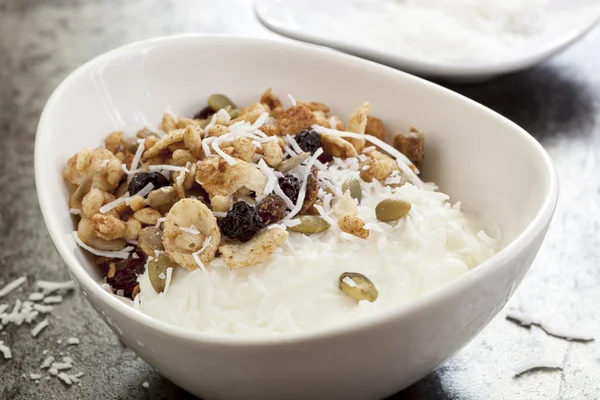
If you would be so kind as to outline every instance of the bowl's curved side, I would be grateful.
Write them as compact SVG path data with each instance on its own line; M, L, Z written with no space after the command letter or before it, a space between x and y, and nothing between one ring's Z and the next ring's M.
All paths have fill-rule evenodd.
M194 393L207 398L228 398L245 397L280 398L286 392L320 396L343 394L351 398L371 398L392 393L427 373L469 340L502 307L530 265L546 231L557 201L558 183L552 163L539 144L516 125L468 99L420 79L363 60L310 46L255 39L189 35L146 41L121 48L96 59L77 70L62 83L49 100L39 124L35 150L36 185L43 216L53 240L70 273L98 313L131 348L170 379ZM451 194L470 193L464 203L475 209L495 208L485 202L512 188L510 203L521 205L521 215L514 215L509 239L515 239L501 253L463 277L394 310L371 319L312 332L265 338L226 337L192 332L153 319L129 307L101 289L93 277L94 269L66 235L73 227L60 174L66 159L86 145L96 145L106 132L157 119L168 105L181 114L193 113L199 93L223 92L238 93L241 100L254 99L259 91L270 86L290 89L298 98L319 99L346 113L367 98L393 128L404 129L413 123L432 135L428 150L434 158L429 171ZM244 70L253 79L235 75L241 55L245 55ZM210 51L220 54L214 63L203 62ZM83 135L77 135L83 123L92 128ZM208 79L204 76L228 76L227 80ZM513 160L507 164L505 151L511 151ZM481 154L471 153L482 145L486 151ZM187 63L170 62L183 56ZM483 199L474 195L487 192ZM267 69L263 60L270 60Z
M537 235L531 245L478 282L474 288L455 295L443 302L437 302L418 313L411 313L365 330L295 342L238 347L202 342L189 338L176 338L163 331L147 329L146 325L127 316L90 292L88 299L101 316L130 348L167 378L202 399L273 399L292 398L365 400L384 398L405 388L435 369L474 337L502 308L531 265L545 234L545 230Z

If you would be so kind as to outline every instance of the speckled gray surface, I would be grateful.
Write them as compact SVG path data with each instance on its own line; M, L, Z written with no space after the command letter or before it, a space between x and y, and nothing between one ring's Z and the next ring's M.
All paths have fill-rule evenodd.
M87 60L110 49L129 42L155 36L185 32L232 32L257 35L270 35L253 17L249 0L165 0L99 0L92 2L81 0L0 0L0 155L0 286L25 273L29 281L23 292L16 292L0 301L10 303L25 296L35 279L62 280L68 278L46 232L35 196L32 156L35 130L41 110L50 93L69 72ZM582 329L600 332L600 182L597 173L600 156L600 32L598 28L572 48L537 68L482 85L451 88L483 103L523 126L543 144L555 161L560 177L562 192L554 223L536 261L512 302ZM78 293L56 307L47 329L34 339L28 326L9 326L0 332L0 339L12 348L13 360L0 360L0 399L188 399L193 397L172 385L122 345ZM393 399L600 399L600 340L588 343L568 342L548 336L537 328L525 329L505 320L501 314L471 343L438 370ZM74 371L86 373L79 384L69 388L55 379L36 384L21 375L39 371L45 348L53 355L70 355L75 361ZM534 372L513 380L512 368L531 357L554 357L564 362L563 372ZM78 336L82 344L69 347L56 341Z

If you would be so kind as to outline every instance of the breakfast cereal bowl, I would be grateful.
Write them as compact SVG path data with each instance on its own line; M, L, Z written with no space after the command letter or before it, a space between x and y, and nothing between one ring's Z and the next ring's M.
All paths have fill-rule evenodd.
M551 221L558 194L558 181L551 161L541 146L521 128L479 104L429 82L371 62L308 45L228 36L187 35L161 38L135 43L99 56L72 73L54 92L43 111L36 138L35 171L39 200L49 232L72 277L101 318L134 351L167 378L193 394L206 399L239 399L319 398L375 399L391 395L428 374L473 338L498 313L516 289L536 255ZM413 269L397 269L416 286L398 286L377 272L397 257L399 266L410 251L400 242L378 242L385 254L379 254L356 237L347 248L336 244L316 258L273 252L276 262L240 267L218 259L245 253L243 245L218 246L208 260L202 258L211 238L200 224L179 227L189 234L203 234L205 246L179 263L189 269L170 270L166 291L152 294L153 283L147 271L140 276L134 302L107 290L106 272L77 242L83 243L77 223L81 209L73 210L64 176L72 182L77 155L83 148L98 148L99 155L111 151L105 139L113 130L132 134L144 126L159 126L169 134L155 139L144 151L142 139L125 164L115 161L116 184L128 187L134 168L152 155L151 147L164 138L182 137L189 127L177 132L165 128L164 112L190 121L212 93L226 93L237 105L252 106L269 87L285 103L281 112L309 106L299 100L323 102L331 109L327 114L349 122L347 128L355 132L352 117L367 122L367 108L385 123L388 140L414 126L426 137L421 180L413 163L384 142L368 139L375 148L330 162L339 166L317 172L336 175L351 157L364 162L371 152L380 151L397 157L392 164L398 178L409 177L404 186L398 181L383 189L415 200L406 221L380 227L369 215L384 220L364 187L379 189L377 178L369 184L363 174L373 163L359 164L350 172L364 179L359 213L374 236L416 225L424 205L445 197L439 208L460 217L463 211L474 218L481 229L471 237L483 246L493 242L495 248L474 265L457 274L438 268L423 276L418 258ZM284 305L295 301L286 285L311 268L309 272L333 271L341 278L329 281L319 303L294 324L265 323L273 329L240 330L246 314L233 321L206 326L178 306L177 296L198 286L200 297L204 295L203 273L221 285L210 286L215 298L235 299L226 307L265 305L276 316L290 316ZM307 156L297 168L306 170L297 203L289 204L288 218L260 230L297 238L292 247L305 240L290 221L293 208L309 196L307 180L311 167L325 164L320 148ZM236 299L236 281L241 293L254 286L268 294L270 287L259 282L265 270L282 272L283 299L278 309L275 300ZM342 271L371 271L380 297L349 299L353 284L338 274ZM244 123L244 108L235 128L245 131L236 136L254 137L256 149L275 139L257 131L273 117L283 127L272 106L266 116ZM190 127L188 133L201 132L206 142L211 128L224 123L232 134L235 117L223 109ZM181 166L154 166L173 180L210 158L200 152L215 150L225 141L213 138L209 150L198 148L199 159ZM319 133L323 147L327 138L352 136L331 122L309 123L305 129ZM118 194L104 202L105 211L120 205L126 214L143 197L137 189L139 199ZM452 246L448 238L419 244L426 251L418 257L428 258L436 251ZM210 209L198 197L191 196L174 204L196 204L190 220ZM241 149L233 149L226 157L217 152L224 169L241 162ZM280 146L297 157L301 152L287 135ZM223 232L223 221L231 212L216 212L213 192L209 202ZM322 283L318 278L302 295L311 300ZM332 196L324 190L319 192L321 213ZM265 148L255 158L267 176ZM346 265L333 265L345 251L358 255L347 259ZM312 246L321 246L328 233L310 238ZM245 197L259 196L263 188L243 191ZM339 228L331 221L341 238L348 231L338 219ZM114 155L110 154L100 167L111 169ZM228 314L228 308L215 302L218 315ZM176 150L188 151L180 144L167 151L173 158ZM428 199L419 204L419 191L428 191ZM165 231L175 206L164 217ZM436 193L427 182L435 182L440 191ZM260 272L252 278L245 268ZM194 177L207 189L205 178ZM234 276L231 283L221 277Z

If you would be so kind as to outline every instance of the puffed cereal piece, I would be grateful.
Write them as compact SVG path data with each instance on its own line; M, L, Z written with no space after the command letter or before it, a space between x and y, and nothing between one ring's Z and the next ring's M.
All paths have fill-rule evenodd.
M317 120L310 109L304 105L300 104L300 105L293 106L283 111L277 118L277 124L279 131L279 135L294 135L305 129L309 128L318 121Z
M119 219L109 215L98 213L91 218L91 222L95 232L97 236L103 239L108 241L121 238L124 236L125 230L125 223Z

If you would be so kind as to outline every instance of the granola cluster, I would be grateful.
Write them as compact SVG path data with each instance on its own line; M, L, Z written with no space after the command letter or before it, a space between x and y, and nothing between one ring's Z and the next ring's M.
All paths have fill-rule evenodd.
M146 269L159 275L150 277L157 292L164 289L165 271L178 266L189 270L204 268L217 256L229 267L238 268L255 265L265 261L286 242L289 234L310 234L326 230L332 225L320 215L324 201L332 202L338 226L345 233L364 240L370 234L356 211L360 200L360 180L394 186L420 182L418 176L423 160L423 135L415 129L393 137L393 147L385 143L386 129L382 121L370 115L370 103L364 103L353 112L346 126L323 103L294 101L287 109L269 88L256 103L239 109L228 97L216 94L209 97L208 104L191 118L178 118L166 112L156 132L144 127L133 138L119 131L108 134L102 148L81 150L67 161L63 176L72 186L69 203L72 212L80 217L74 237L79 244L97 256L96 261L104 270L108 284L126 296L134 297L139 291L136 277ZM330 165L341 163L358 163L360 178L336 188L324 178Z

